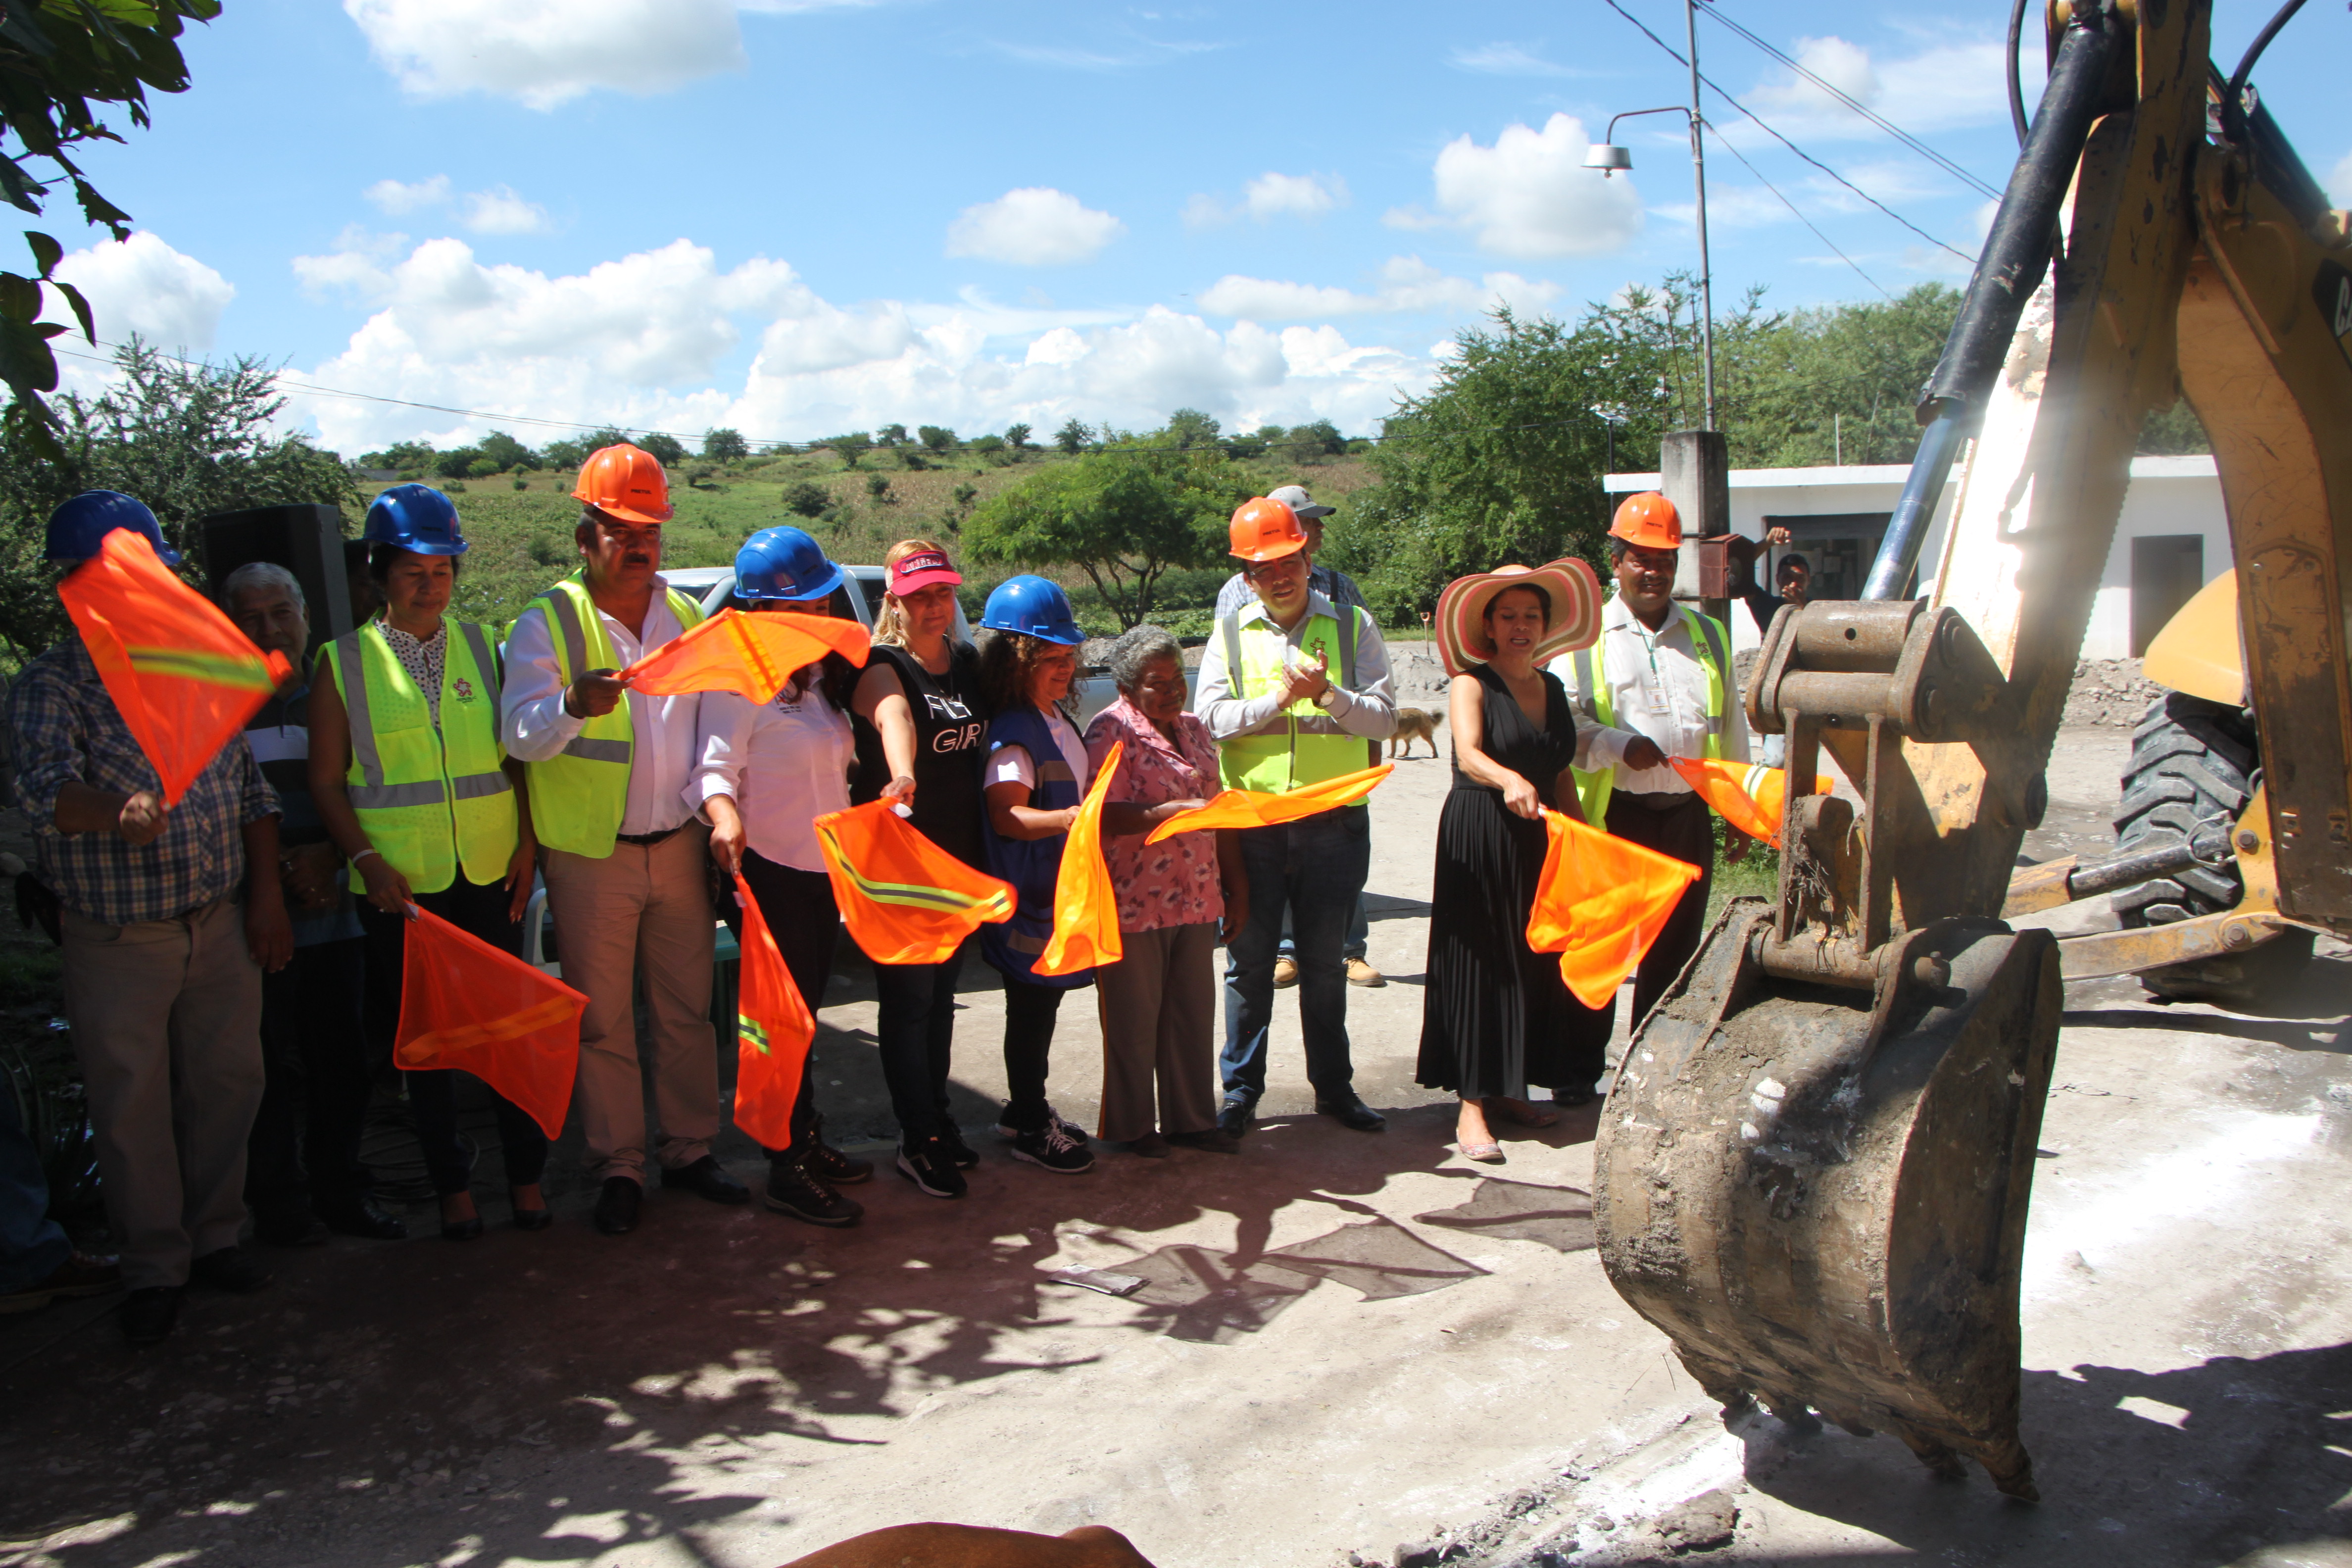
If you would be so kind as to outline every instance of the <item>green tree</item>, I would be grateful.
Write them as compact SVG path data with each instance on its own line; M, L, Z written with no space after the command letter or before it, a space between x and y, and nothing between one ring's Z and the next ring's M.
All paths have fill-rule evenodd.
M635 438L634 444L653 456L667 468L683 462L688 455L685 447L676 437L661 432L646 432Z
M363 454L358 462L361 468L396 470L430 470L434 465L436 451L429 442L401 442L376 452Z
M437 453L433 461L434 470L437 476L446 479L463 479L470 476L475 462L482 456L478 447L464 447Z
M928 425L919 426L917 433L921 445L928 450L943 453L954 449L958 444L955 433L951 428Z
M1016 423L1007 426L1003 437L1005 444L1016 452L1024 451L1031 446L1032 426L1024 423Z
M856 468L858 465L859 458L874 445L869 436L864 432L853 432L826 438L816 445L832 448L841 459L845 468Z
M1157 586L1170 569L1206 565L1221 555L1230 512L1248 494L1248 481L1234 475L1219 453L1195 456L1099 454L1042 468L988 500L974 511L961 534L971 560L1036 567L1073 566L1084 573L1126 629L1139 624L1152 614Z
M802 479L786 488L782 498L783 505L790 513L804 518L818 518L833 505L832 494L824 487L811 480Z
M750 455L749 444L739 430L730 427L715 427L706 431L702 443L702 457L723 463L739 461Z
M576 469L595 451L615 445L630 444L631 438L617 428L607 426L580 437L562 439L548 444L542 450L542 461L546 466L562 469Z
M875 443L878 447L894 448L907 444L909 438L907 427L902 424L893 423L881 427L875 435Z
M1181 449L1216 446L1221 429L1219 421L1198 409L1180 408L1171 414L1162 432L1165 443Z
M1073 416L1057 432L1055 438L1057 447L1065 455L1076 456L1093 441L1093 431L1083 422Z
M492 431L477 443L481 455L494 462L492 472L500 472L520 468L538 468L541 461L540 456L516 438L503 432Z
M200 543L193 525L210 514L266 505L315 502L358 510L362 499L351 471L339 458L275 426L286 400L275 389L273 372L253 358L193 364L164 357L135 337L114 355L115 382L95 398L67 395L56 399L57 433L45 441L25 426L0 426L0 644L20 660L65 635L68 625L52 588L57 574L44 560L47 514L67 499L89 488L121 490L147 503L191 561L186 573L195 578Z
M43 178L26 165L36 158L57 167L70 184L84 219L123 241L131 217L100 194L75 162L72 150L84 143L123 140L96 117L99 106L122 104L133 126L150 127L146 91L179 93L190 84L178 42L185 17L208 22L219 12L218 0L41 0L40 5L10 4L0 9L0 127L15 136L22 151L0 152L0 195L22 211L39 217L55 178ZM1 422L11 440L21 438L52 458L62 458L59 420L42 395L56 389L58 374L49 341L68 329L41 320L45 285L64 299L88 342L98 342L91 309L77 289L53 276L64 247L47 234L29 230L25 237L35 265L30 275L0 271L0 377L15 395Z

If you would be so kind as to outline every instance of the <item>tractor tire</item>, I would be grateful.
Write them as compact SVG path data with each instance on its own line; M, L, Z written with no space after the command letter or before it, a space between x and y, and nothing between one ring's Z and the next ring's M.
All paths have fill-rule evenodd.
M2252 795L2260 774L2259 741L2249 711L2179 692L2168 692L2151 703L2137 729L2122 784L2123 799L2115 821L2118 852L2126 854L2187 842L2203 824L2233 825ZM2197 960L2144 972L2138 976L2147 991L2168 999L2242 1003L2259 999L2261 991L2293 976L2311 957L2311 932L2290 930L2248 953ZM2199 864L2111 895L2110 904L2126 928L2162 925L2232 908L2242 897L2242 885L2234 862Z

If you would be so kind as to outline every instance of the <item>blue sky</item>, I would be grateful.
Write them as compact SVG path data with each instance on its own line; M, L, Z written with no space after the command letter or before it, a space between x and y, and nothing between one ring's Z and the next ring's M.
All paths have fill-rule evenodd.
M155 103L155 128L86 162L142 232L124 247L53 222L110 339L132 331L194 353L259 354L307 384L498 414L487 421L351 398L298 395L291 416L347 454L418 435L448 443L497 426L533 441L566 432L523 417L801 440L888 422L951 424L967 434L1077 418L1141 427L1188 404L1239 426L1329 416L1357 433L1430 380L1453 333L1497 301L1570 315L1622 286L1695 263L1687 143L1675 116L1628 121L1637 171L1607 183L1578 165L1613 112L1683 101L1684 70L1601 0L1538 5L950 4L945 0L234 0L187 41L194 89ZM1710 216L1718 299L1760 283L1780 308L1861 299L1965 274L1965 265L1807 166L1711 94ZM1926 15L1819 5L1720 0L1726 14L1996 188L2014 154L1999 70L2003 5ZM1929 235L1973 255L1987 201L1704 16L1701 65L1749 110ZM2317 10L2298 20L2256 79L2322 180L2351 184L2329 77L2347 19ZM2217 17L2215 55L2231 60L2268 8ZM1620 1L1679 47L1680 4Z

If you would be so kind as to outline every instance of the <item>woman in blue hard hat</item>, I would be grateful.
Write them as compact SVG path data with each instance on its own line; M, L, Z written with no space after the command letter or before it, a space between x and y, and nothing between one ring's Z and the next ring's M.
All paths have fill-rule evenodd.
M772 700L761 705L736 692L706 692L699 706L698 763L689 776L684 797L711 824L710 857L730 875L740 871L813 1018L822 1007L841 921L812 820L848 807L854 743L847 711L858 669L837 653L829 655L795 671ZM769 1207L810 1223L838 1226L856 1224L863 1209L835 1189L869 1179L872 1166L824 1144L814 1094L814 1050L810 1051L792 1116L790 1150L769 1152L770 1177L763 1195ZM830 598L845 579L811 535L794 527L771 527L752 534L735 557L735 595L752 611L830 616Z
M1054 978L1036 974L1033 966L1053 931L1055 891L1063 848L1090 780L1084 739L1057 709L1075 676L1076 647L1084 640L1062 588L1043 577L1021 574L1000 584L987 600L982 624L995 632L982 653L982 687L994 712L987 732L983 826L990 871L1014 888L1018 905L1011 921L982 927L982 955L1005 976L1004 1048L1009 1100L997 1131L1012 1140L1014 1157L1059 1174L1089 1169L1094 1160L1083 1130L1061 1119L1045 1097L1050 1045L1061 998L1070 989L1093 984L1092 970Z
M857 768L851 793L855 805L887 798L932 843L975 868L983 865L980 764L988 709L980 690L978 651L956 637L956 588L962 581L940 544L918 538L896 542L884 557L885 592L868 658L851 705ZM928 1195L953 1200L967 1191L963 1172L978 1163L950 1112L948 1092L957 982L965 952L935 964L876 963L878 1053L901 1137L896 1167Z
M385 1052L397 1024L408 903L413 902L507 953L519 951L520 921L531 893L536 853L521 765L507 758L498 733L501 669L494 629L446 617L465 542L454 504L439 490L411 482L378 495L365 519L370 575L384 596L382 616L322 649L310 712L310 784L329 831L366 886L360 914L369 942L372 1044ZM446 1240L473 1240L484 1232L470 1190L471 1152L457 1130L456 1069L403 1072ZM530 1115L491 1090L515 1226L541 1230L552 1222L540 1188L549 1139Z

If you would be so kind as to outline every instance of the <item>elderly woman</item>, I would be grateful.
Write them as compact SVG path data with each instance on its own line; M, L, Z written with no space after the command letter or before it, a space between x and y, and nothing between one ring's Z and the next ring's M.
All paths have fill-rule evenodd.
M1122 762L1104 803L1105 858L1118 903L1125 958L1097 971L1105 1055L1099 1135L1146 1157L1164 1157L1171 1142L1230 1154L1238 1142L1217 1128L1214 952L1220 931L1236 932L1246 921L1246 879L1236 836L1230 831L1178 834L1155 846L1144 842L1155 826L1218 792L1218 750L1203 721L1187 710L1189 694L1179 645L1161 628L1142 625L1117 640L1108 658L1120 697L1094 719L1085 736L1091 768L1099 769L1114 743L1123 745Z

